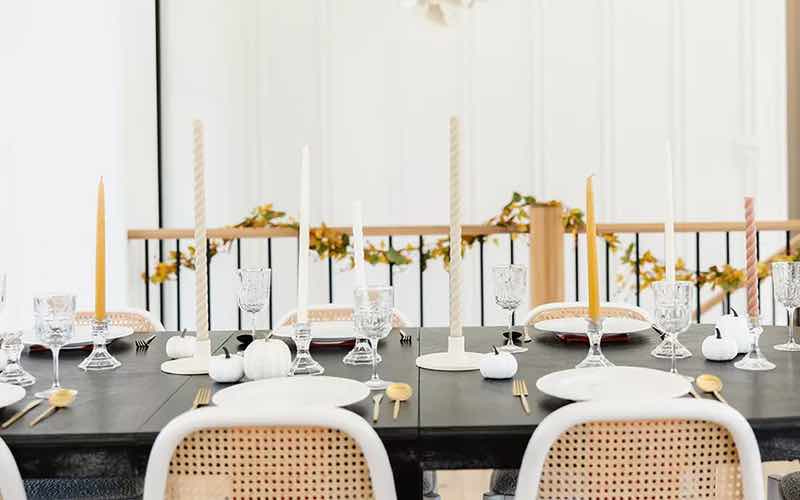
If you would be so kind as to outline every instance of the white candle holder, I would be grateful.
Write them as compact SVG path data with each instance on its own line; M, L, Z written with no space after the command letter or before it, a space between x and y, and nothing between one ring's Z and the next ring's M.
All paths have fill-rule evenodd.
M416 365L421 368L438 371L465 371L478 370L480 361L484 354L465 351L465 341L464 337L448 336L448 348L447 352L432 353L419 356L416 360Z
M193 375L208 374L209 365L211 356L211 343L209 339L197 341L195 355L191 357L176 359L164 362L161 366L161 371L165 373L180 375Z
M121 366L121 363L107 351L106 341L109 323L107 319L99 320L95 319L92 324L93 349L89 356L80 363L78 367L86 371L106 371L115 369Z

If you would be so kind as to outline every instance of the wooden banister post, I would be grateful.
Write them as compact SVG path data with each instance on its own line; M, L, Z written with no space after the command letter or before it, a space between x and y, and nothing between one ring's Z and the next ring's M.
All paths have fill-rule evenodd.
M530 308L549 302L563 302L564 298L564 229L562 221L563 208L559 206L531 206L529 210L530 220L529 236L530 240L530 264L529 268Z

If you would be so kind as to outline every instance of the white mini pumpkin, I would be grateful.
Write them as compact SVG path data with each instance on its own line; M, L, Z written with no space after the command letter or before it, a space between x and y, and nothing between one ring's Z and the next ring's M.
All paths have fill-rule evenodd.
M226 347L223 348L225 354L214 356L210 359L209 366L209 375L214 381L222 383L230 383L239 381L243 377L244 373L243 360L241 356L236 355L232 356Z
M734 340L737 345L737 353L747 353L750 347L751 341L747 320L745 317L738 316L734 310L734 313L721 316L716 322L715 327L720 330L722 336Z
M289 348L286 343L280 340L263 340L259 339L250 343L244 352L244 372L247 378L253 380L287 376L291 363L291 353Z
M186 330L183 330L179 336L174 336L168 339L166 343L166 352L167 356L173 359L191 357L195 355L197 340L195 336L186 336Z
M518 367L518 363L514 356L507 352L499 352L496 347L492 346L493 352L484 355L479 362L479 367L481 375L485 378L490 379L507 379L512 377L516 374Z
M712 361L729 361L733 359L737 356L738 352L737 344L735 340L731 338L723 336L720 328L715 328L715 335L706 337L702 343L702 353L705 358Z

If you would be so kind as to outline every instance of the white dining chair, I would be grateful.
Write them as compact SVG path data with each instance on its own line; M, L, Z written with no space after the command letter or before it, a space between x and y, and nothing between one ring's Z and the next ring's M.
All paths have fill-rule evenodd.
M26 494L24 485L15 460L11 452L8 447L2 439L0 439L0 500L26 500Z
M129 308L123 308L107 312L106 317L111 326L128 327L133 328L134 332L153 333L162 332L165 330L161 322L148 311L139 309ZM91 325L95 315L94 311L80 311L76 313L75 320L76 324L81 325Z
M671 399L672 400L586 402L570 404L551 413L537 427L527 446L518 477L515 499L598 498L636 498L641 500L671 498L714 498L760 500L765 497L759 449L751 427L741 414L729 406L711 400Z
M331 304L317 304L308 306L309 321L320 322L353 321L353 309L352 305ZM395 308L392 315L392 327L408 327L412 324L403 313ZM296 309L292 309L282 316L276 324L278 328L295 324L297 315Z
M362 417L343 409L303 407L245 411L225 408L205 408L185 413L171 421L159 434L152 448L145 477L144 500L209 499L225 498L252 499L307 498L396 500L393 475L385 448L375 431Z

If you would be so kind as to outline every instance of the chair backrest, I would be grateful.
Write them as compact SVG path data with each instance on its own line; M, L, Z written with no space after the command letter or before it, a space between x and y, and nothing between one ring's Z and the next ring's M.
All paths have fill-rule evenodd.
M2 439L0 439L0 499L11 500L26 500L26 495L22 479L19 472L16 462L8 447Z
M308 307L309 320L314 322L353 321L353 307L349 305L325 304L320 305L312 305ZM410 323L406 317L398 309L393 309L392 322L392 327L409 327ZM291 310L277 322L278 327L281 327L295 324L297 314L295 309Z
M656 401L613 401L574 403L558 409L543 420L534 433L524 455L516 490L515 499L606 498L633 498L645 500L666 498L761 499L764 494L760 455L752 429L742 415L727 405L708 400L677 399Z
M225 408L206 408L185 413L171 421L159 434L151 451L145 479L144 500L233 498L240 499L268 499L301 498L396 500L393 476L385 448L372 427L361 417L344 409L303 407L244 412Z
M133 328L137 332L151 333L164 331L163 325L147 311L136 309L123 309L114 311L108 311L106 316L111 326L120 326ZM94 319L94 311L80 311L76 313L75 322L79 325L90 325Z
M576 317L584 318L588 316L588 307L586 303L576 302L564 302L566 303L546 304L537 307L528 313L524 323L526 325L532 325L538 322L547 320ZM636 306L624 305L612 303L601 303L601 316L606 317L618 317L627 318L650 322L650 318L646 310Z

